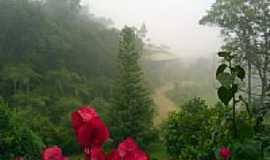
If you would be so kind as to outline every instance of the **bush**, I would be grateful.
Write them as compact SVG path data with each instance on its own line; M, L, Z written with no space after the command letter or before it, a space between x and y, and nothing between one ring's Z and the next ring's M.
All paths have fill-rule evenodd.
M0 159L3 160L8 160L17 156L23 156L28 160L30 160L39 159L41 150L44 146L43 142L42 141L32 130L21 123L21 121L17 121L18 119L16 113L10 110L4 103L0 103Z
M164 138L168 153L172 158L176 159L180 159L191 160L200 158L210 156L212 147L212 143L211 138L212 135L210 125L211 121L209 117L211 117L211 111L206 104L205 101L199 98L194 98L182 106L182 110L178 112L174 112L170 115L165 127L165 133Z
M255 136L253 128L253 122L245 112L238 111L236 120L237 126L237 137L234 137L232 115L230 108L219 103L213 108L207 106L205 102L199 98L194 98L183 105L181 111L171 113L165 127L165 133L164 138L168 154L174 159L193 160L197 159L202 160L208 160L214 158L220 158L219 152L221 147L229 147L232 151L232 160L261 160L263 156L263 144ZM265 157L268 149L264 147ZM260 138L263 136L257 136Z

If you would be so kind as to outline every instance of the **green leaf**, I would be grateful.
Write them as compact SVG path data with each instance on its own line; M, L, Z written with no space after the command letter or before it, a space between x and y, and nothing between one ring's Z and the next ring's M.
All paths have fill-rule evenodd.
M223 103L226 105L228 105L233 96L233 95L230 89L227 88L223 86L219 88L218 91L218 96L219 98L222 102Z
M224 72L224 71L227 67L227 65L225 64L221 64L218 68L216 72L216 76L217 76L222 73Z
M224 72L222 73L221 73L217 75L217 79L221 84L223 86L227 88L229 88L232 83L234 82L234 78L233 77L230 73Z
M230 54L230 52L222 51L220 52L218 52L218 56L221 57L228 57Z
M239 65L238 65L234 67L234 69L238 78L240 78L242 81L245 77L245 70Z

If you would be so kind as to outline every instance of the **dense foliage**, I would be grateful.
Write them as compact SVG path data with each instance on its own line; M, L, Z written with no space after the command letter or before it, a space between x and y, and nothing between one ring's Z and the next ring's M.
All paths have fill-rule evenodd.
M0 32L0 97L12 107L16 108L17 114L22 115L29 126L43 141L47 145L52 145L57 144L62 146L65 152L74 153L79 149L72 135L72 130L70 129L69 116L70 112L77 106L83 103L87 104L91 102L97 104L97 109L102 110L103 106L107 106L108 101L111 95L111 82L114 76L115 70L115 64L119 35L119 31L109 27L108 20L101 18L97 18L89 13L77 0L48 0L44 1L26 0L0 0L0 22L1 20Z
M170 115L165 128L165 133L164 137L167 148L168 153L175 159L182 159L191 160L201 158L206 156L207 157L209 153L208 153L212 148L212 142L210 141L212 134L211 125L211 111L205 102L199 98L194 98L182 106L180 112L175 112ZM207 158L211 159L211 155Z
M9 109L7 105L0 101L0 159L9 159L13 158L17 156L25 156L25 158L30 159L38 159L40 156L40 152L44 146L42 139L41 139L25 124L21 123L21 118L17 115L10 109Z
M76 111L72 113L72 126L75 131L78 143L80 144L83 150L85 156L84 160L123 160L121 159L130 160L149 160L150 158L139 146L134 139L130 137L126 139L119 144L117 149L114 149L106 155L105 151L103 149L103 145L108 141L109 137L109 131L107 127L98 114L95 109L89 106L83 106ZM41 148L37 148L36 143L28 143L36 140L36 138L28 134L28 130L23 130L26 132L22 135L17 137L24 140L17 141L17 139L13 140L20 143L15 144L18 146L4 146L7 147L13 147L16 149L24 149L18 151L25 151L23 152L15 152L18 150L13 150L9 153L5 152L1 153L1 159L7 159L11 158L11 154L16 160L33 159L39 159ZM57 146L52 146L54 147L49 147L43 150L41 157L42 160L69 160L69 158L64 155L61 148ZM6 120L7 110L4 110L1 106L0 111L4 116L2 121ZM15 135L18 133L22 133L19 130ZM6 145L8 145L4 143L0 143ZM2 136L1 138L6 138ZM5 127L5 131L7 130Z

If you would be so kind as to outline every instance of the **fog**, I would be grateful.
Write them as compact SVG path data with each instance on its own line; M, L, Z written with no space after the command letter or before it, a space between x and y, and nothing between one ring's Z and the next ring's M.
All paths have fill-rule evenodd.
M202 16L206 14L207 9L209 9L214 0L109 0L85 0L85 3L88 3L90 12L96 15L109 18L113 20L115 27L120 28L126 25L140 27L143 23L146 25L148 32L148 36L152 43L166 45L171 48L172 52L183 57L208 56L218 51L221 44L221 40L218 28L204 26L200 26L198 22Z

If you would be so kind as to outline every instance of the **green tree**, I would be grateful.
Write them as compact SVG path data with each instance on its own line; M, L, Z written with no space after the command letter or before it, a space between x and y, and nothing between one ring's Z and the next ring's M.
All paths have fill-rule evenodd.
M209 11L208 10L207 15L202 18L200 22L202 24L212 24L222 28L221 32L226 43L223 49L237 53L236 58L241 65L247 66L248 87L247 88L248 105L252 106L254 100L259 99L259 105L253 108L256 112L259 119L269 111L269 107L266 107L269 100L266 93L270 91L269 83L270 53L269 55L270 44L269 32L270 26L270 5L269 0L216 0Z
M153 103L148 91L144 86L143 75L142 71L139 65L139 61L141 50L140 42L138 43L139 38L133 29L125 26L121 33L121 37L119 47L118 61L119 67L119 76L113 93L113 97L112 106L110 111L111 125L112 137L116 143L129 136L136 138L139 143L146 146L151 135L153 112Z

